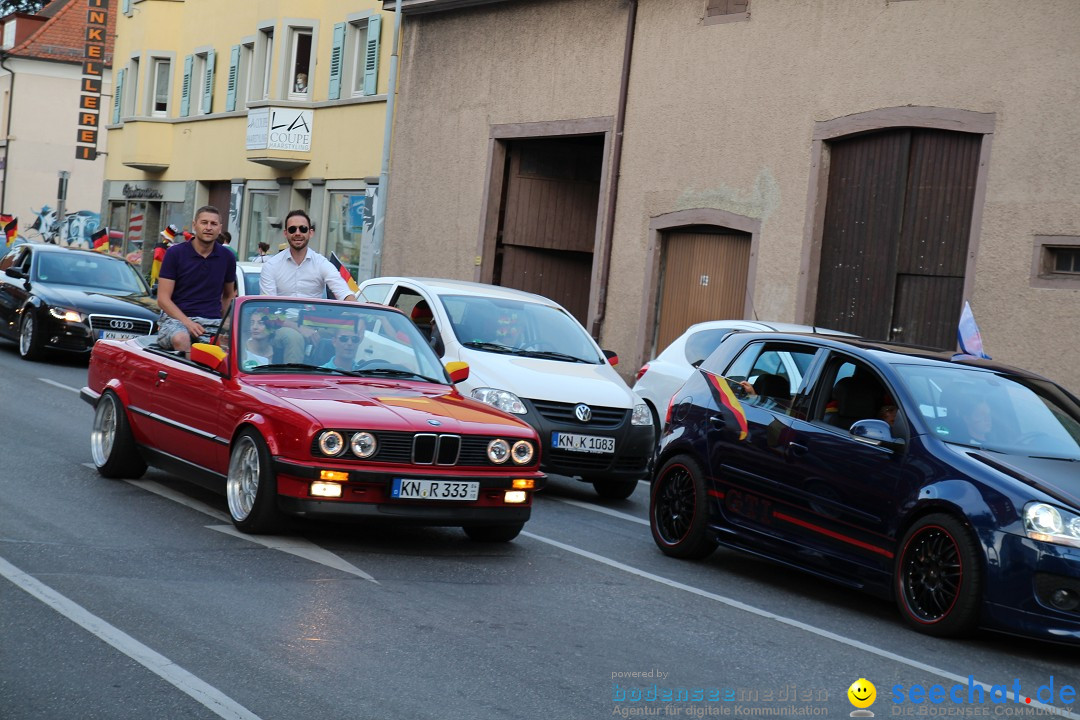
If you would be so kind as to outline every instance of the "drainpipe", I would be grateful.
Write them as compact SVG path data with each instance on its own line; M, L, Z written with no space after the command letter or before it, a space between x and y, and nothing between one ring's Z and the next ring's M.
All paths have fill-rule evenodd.
M373 241L376 266L373 269L374 276L378 276L381 272L382 262L381 258L383 246L390 166L390 154L398 68L400 24L400 0L395 0L392 51L390 62L387 97L385 113L384 135L377 201L373 223Z
M601 326L605 316L611 255L621 167L621 161L629 80L638 4L638 0L629 0L626 31L617 110L612 147L611 188L605 210L604 232L601 243L597 311L592 323L591 334L598 339Z
M14 102L15 72L4 64L11 56L4 51L0 56L0 66L11 75L7 108L7 116L5 132L5 146L4 165L0 182L0 212L5 206L5 201L8 182L8 168L10 164L11 130Z

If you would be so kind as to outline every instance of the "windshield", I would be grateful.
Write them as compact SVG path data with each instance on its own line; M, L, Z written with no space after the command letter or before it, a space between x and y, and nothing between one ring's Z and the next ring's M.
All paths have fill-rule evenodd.
M67 252L41 252L37 254L32 280L36 281L77 287L84 290L98 291L111 294L148 294L148 288L136 269L124 260L104 255L96 256L90 253L65 251Z
M236 326L240 370L248 373L333 374L426 381L449 384L449 379L439 360L411 321L396 311L332 302L260 300L243 303Z
M574 318L559 308L539 303L477 296L441 296L443 304L449 316L454 334L462 345L471 349L564 361L598 364L604 362L591 338Z
M254 271L244 268L238 268L238 271L243 273L244 295L257 295L261 294L260 285L261 271Z
M1058 386L1051 382L972 368L911 365L901 365L896 368L908 389L916 399L919 410L933 433L946 442L982 448L1005 454L1080 460L1080 406Z

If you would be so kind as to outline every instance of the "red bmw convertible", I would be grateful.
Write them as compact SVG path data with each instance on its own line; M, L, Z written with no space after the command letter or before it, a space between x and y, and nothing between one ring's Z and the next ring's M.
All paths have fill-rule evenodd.
M277 532L285 515L319 518L375 518L437 526L461 526L470 538L481 541L507 541L516 537L531 514L532 493L543 486L537 434L529 425L486 404L463 397L453 386L468 376L468 365L454 362L444 368L412 321L390 307L340 302L249 296L236 299L211 343L195 343L189 357L157 348L153 336L123 341L99 341L94 347L82 399L96 407L90 441L94 464L103 477L138 479L149 464L224 493L235 527L249 533Z

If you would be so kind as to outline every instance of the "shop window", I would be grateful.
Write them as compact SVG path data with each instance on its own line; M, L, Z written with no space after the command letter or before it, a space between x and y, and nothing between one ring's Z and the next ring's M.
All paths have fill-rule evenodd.
M326 257L334 253L350 271L356 281L360 282L374 276L373 259L364 251L371 248L370 239L372 224L372 204L373 198L370 190L330 192L326 232Z
M291 28L289 42L289 73L287 77L289 99L298 100L307 100L310 95L311 69L313 65L311 53L312 47L312 28Z
M277 191L252 191L247 200L243 225L246 231L243 243L237 249L239 257L246 258L253 254L259 242L265 242L269 244L270 248L269 254L276 254L284 240L280 228L273 228L270 224L270 218L275 216L278 196Z

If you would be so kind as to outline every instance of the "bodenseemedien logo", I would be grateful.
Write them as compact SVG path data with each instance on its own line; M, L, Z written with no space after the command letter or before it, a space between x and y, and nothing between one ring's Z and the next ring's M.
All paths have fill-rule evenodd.
M876 701L876 688L871 682L864 678L859 678L848 688L847 695L850 702L856 709L850 713L850 717L874 717L874 713L868 709Z

